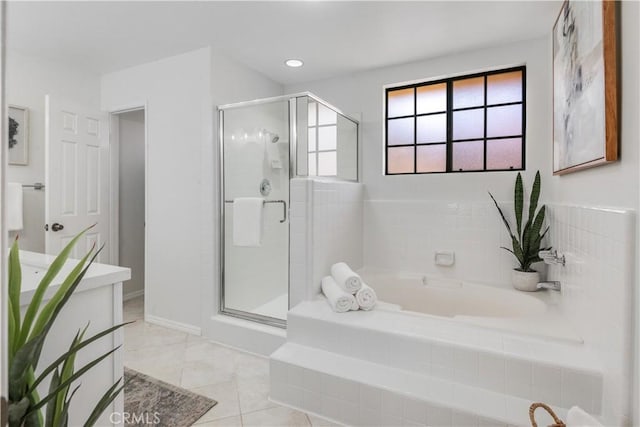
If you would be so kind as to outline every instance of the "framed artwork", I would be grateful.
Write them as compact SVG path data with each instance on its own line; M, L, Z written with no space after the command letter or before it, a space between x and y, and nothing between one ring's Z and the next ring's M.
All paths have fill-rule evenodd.
M616 44L616 1L577 1L565 0L553 29L553 175L560 175L612 162L618 159L618 118Z
M9 147L8 154L9 165L28 165L28 159L29 125L29 113L28 108L13 105L9 105L8 110L8 126L9 134L8 143Z

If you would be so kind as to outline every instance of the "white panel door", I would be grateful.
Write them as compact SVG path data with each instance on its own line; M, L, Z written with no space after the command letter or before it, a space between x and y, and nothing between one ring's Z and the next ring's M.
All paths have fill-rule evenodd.
M46 254L56 254L79 232L92 224L96 224L77 244L72 256L76 258L82 257L94 244L98 247L104 244L108 245L110 208L109 203L109 139L108 114L85 107L74 104L47 94L45 103L46 203L45 211L46 223ZM98 262L109 263L109 248L105 247L98 258Z

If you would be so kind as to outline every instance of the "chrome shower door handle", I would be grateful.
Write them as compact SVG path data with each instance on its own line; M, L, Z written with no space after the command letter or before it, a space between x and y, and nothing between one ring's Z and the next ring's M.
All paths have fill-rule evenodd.
M283 207L283 218L278 222L282 223L285 223L287 219L287 204L286 200L266 200L265 199L264 204L282 203Z
M286 201L283 200L282 202L283 206L283 219L279 222L282 223L286 222L287 218L287 206Z

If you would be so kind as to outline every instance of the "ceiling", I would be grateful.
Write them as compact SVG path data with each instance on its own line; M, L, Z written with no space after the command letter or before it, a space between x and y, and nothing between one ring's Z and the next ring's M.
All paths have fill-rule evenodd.
M335 1L259 2L169 1L49 2L9 2L7 9L7 45L11 51L75 64L99 73L105 73L208 46L284 84L298 83L494 45L540 37L550 32L560 7L560 1L465 2ZM286 68L283 63L286 58L301 58L306 65L299 69Z

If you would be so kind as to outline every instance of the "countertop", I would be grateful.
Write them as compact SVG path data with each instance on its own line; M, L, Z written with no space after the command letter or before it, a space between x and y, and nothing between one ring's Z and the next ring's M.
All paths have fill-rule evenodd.
M47 269L56 256L20 250L20 260L22 271L21 305L25 305L31 300L36 289ZM107 286L131 279L131 271L129 268L97 263L94 262L85 275L82 281L78 286L75 292L83 292L103 286ZM44 297L45 300L49 299L55 292L71 270L76 266L79 260L69 258L59 273L54 279Z

